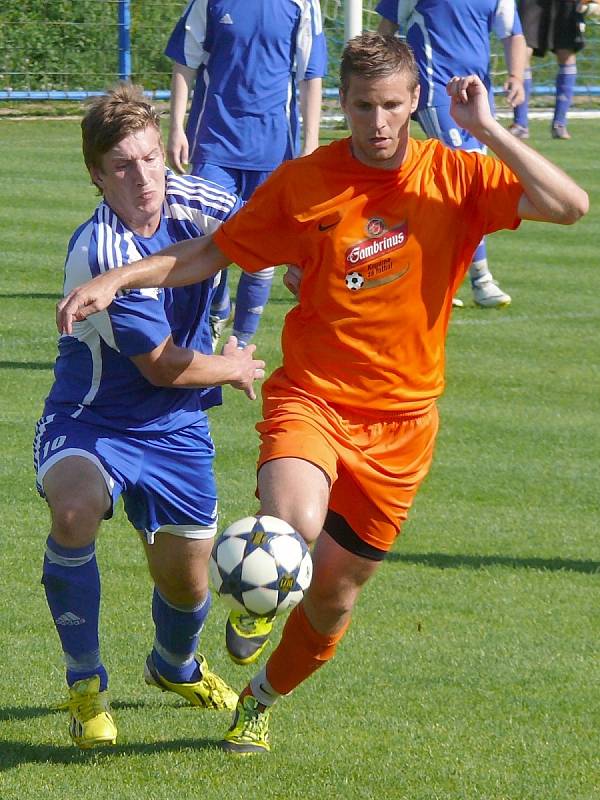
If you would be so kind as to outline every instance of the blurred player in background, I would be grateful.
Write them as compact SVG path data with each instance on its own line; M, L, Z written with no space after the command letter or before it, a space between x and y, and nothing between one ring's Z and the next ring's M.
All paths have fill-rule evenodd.
M415 116L427 136L437 138L453 149L484 152L484 146L467 131L460 129L450 115L450 101L446 92L446 84L455 75L477 74L488 90L493 109L490 72L491 62L490 36L493 31L503 43L508 75L504 88L507 102L512 106L524 98L523 81L526 48L514 0L405 0L381 0L375 9L382 17L379 27L380 32L391 35L400 30L413 50L419 70L421 89L419 103ZM475 250L469 272L473 298L476 304L486 308L510 305L511 297L496 284L488 264L486 242L483 238ZM455 297L454 305L462 306L462 301Z
M484 233L518 227L522 218L570 225L588 210L588 196L566 174L510 134L492 117L486 88L478 76L454 77L447 86L455 125L493 150L498 158L450 149L435 139L417 141L409 135L410 117L419 104L419 73L410 49L398 39L370 32L349 41L341 58L340 99L352 137L334 142L299 161L285 162L255 193L249 203L209 238L177 245L162 254L98 278L75 291L58 306L58 323L62 330L110 303L113 293L126 286L179 285L207 278L232 260L250 272L269 264L295 263L287 282L298 291L298 303L286 316L282 338L283 364L263 385L263 419L257 426L261 436L258 478L260 512L287 520L313 547L314 576L303 600L288 616L279 645L241 694L233 722L221 745L230 752L244 754L269 752L269 716L272 705L331 659L350 622L359 593L392 546L431 462L438 425L437 400L444 388L444 348L454 293L469 268L472 252Z
M555 54L558 67L555 84L556 96L551 132L552 137L556 139L571 139L567 126L567 114L572 103L577 77L576 53L584 47L584 31L583 14L590 4L571 0L518 0L518 6L527 45L527 59L524 84L525 90L525 100L514 108L514 121L510 129L512 134L526 140L529 136L529 100L532 87L531 56L544 57L549 49Z
M192 0L174 29L165 52L174 62L172 77L170 127L167 149L168 160L175 170L182 172L191 164L191 173L214 181L246 200L276 167L285 160L310 153L318 146L322 93L322 79L327 67L326 45L318 0ZM274 269L269 267L253 275L242 273L237 292L232 331L240 343L248 343L256 333L263 309L268 300ZM212 305L211 318L214 347L232 312L225 270ZM300 122L295 89L299 90L303 143L300 150ZM186 127L184 123L189 94L193 88L193 98Z
M233 336L219 356L212 354L208 317L213 288L213 278L186 289L148 289L123 293L108 309L75 326L72 335L60 337L54 382L37 425L34 452L38 489L49 505L52 520L43 566L43 579L47 600L65 654L71 738L81 749L115 742L117 733L107 696L108 675L99 647L100 580L94 545L102 520L110 518L119 496L123 495L127 516L142 538L154 587L152 610L156 637L145 667L146 683L176 693L193 705L221 709L234 708L237 696L195 651L211 604L206 569L217 524L217 502L213 466L214 451L205 410L221 403L221 384L230 384L254 398L253 380L262 376L263 362L254 359L254 346L241 350ZM82 122L84 159L92 180L104 198L90 219L81 225L70 240L65 268L65 293L92 276L117 269L171 244L212 233L242 205L239 199L216 185L191 176L178 176L166 170L158 116L139 87L123 84L92 102Z

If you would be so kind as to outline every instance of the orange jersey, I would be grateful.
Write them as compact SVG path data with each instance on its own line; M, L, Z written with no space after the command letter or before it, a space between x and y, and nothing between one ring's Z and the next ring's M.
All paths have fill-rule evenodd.
M410 141L405 162L397 171L366 167L352 156L349 138L318 149L312 155L285 163L255 192L247 205L217 230L213 240L228 257L250 273L270 265L294 263L303 271L299 303L286 316L282 338L283 368L290 382L334 405L376 414L415 411L426 407L443 391L446 335L453 295L462 281L481 236L499 229L518 227L517 205L523 191L516 177L506 165L492 157L450 150L436 140Z

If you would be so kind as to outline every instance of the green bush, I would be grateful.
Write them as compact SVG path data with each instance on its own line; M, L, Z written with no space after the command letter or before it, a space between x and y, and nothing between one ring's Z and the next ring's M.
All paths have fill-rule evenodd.
M118 78L119 64L118 37L118 3L114 0L29 0L4 0L0 14L0 88L19 90L101 90ZM131 44L132 78L151 90L168 88L171 65L163 53L169 35L185 4L184 0L131 0Z

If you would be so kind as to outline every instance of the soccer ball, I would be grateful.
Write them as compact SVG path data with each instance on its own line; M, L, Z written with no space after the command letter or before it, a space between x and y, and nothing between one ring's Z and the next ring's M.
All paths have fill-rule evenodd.
M364 278L361 273L357 272L352 272L347 274L345 279L346 285L350 290L355 291L361 288L364 284Z
M213 587L222 600L233 610L259 616L269 616L284 613L299 603L312 578L312 560L306 544L302 538L292 527L282 520L272 516L265 515L256 517L246 517L230 525L215 541L209 563L209 573Z

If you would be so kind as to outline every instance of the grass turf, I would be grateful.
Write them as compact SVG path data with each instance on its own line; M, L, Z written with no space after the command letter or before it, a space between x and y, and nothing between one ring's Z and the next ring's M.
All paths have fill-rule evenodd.
M442 423L434 466L419 495L403 536L362 595L353 624L334 662L280 703L272 716L273 755L240 761L215 749L230 716L184 708L176 698L145 687L140 675L152 638L149 582L141 550L121 511L105 526L97 548L103 579L102 638L120 739L115 749L81 753L69 744L66 715L49 709L64 693L61 653L39 582L48 511L34 491L31 464L32 429L51 381L56 338L53 320L67 238L98 202L81 163L77 121L0 121L0 227L2 231L0 343L2 459L0 463L0 504L3 526L0 566L2 682L0 688L0 798L9 800L94 794L98 798L159 800L193 794L208 800L236 800L240 797L289 800L318 796L428 800L586 800L598 797L600 766L597 742L600 547L598 541L599 369L597 239L600 186L596 121L572 121L572 142L550 141L546 123L532 122L532 144L566 168L590 192L593 212L573 229L524 223L519 231L496 234L488 239L492 271L514 300L510 309L482 311L471 305L468 284L460 289L467 308L454 313L448 341L448 390L440 403ZM253 474L257 440L253 425L261 408L228 389L223 407L212 412L223 525L255 510ZM249 673L227 661L223 650L224 609L216 602L201 645L212 667L240 689ZM256 342L271 368L279 362L279 325L291 302L278 278Z

